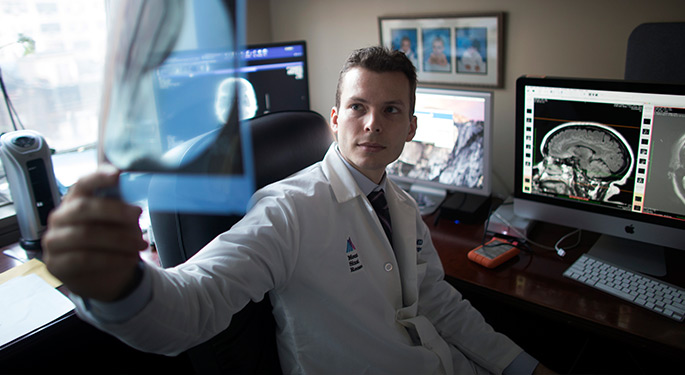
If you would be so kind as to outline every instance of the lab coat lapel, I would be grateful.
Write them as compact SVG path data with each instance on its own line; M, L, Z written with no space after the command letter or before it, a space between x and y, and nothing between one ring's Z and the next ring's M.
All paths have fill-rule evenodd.
M333 143L325 155L322 165L324 174L329 181L334 195L338 203L344 203L360 195L361 193L354 179L344 163L336 154L337 143Z
M396 249L392 248L389 241L385 241L386 245L383 249L396 259L399 272L404 306L414 306L418 298L417 274L416 225L416 209L406 196L396 184L388 179L386 189L393 230L393 241ZM363 195L346 166L335 153L335 142L328 151L323 162L323 171L330 182L334 196L339 204L357 198ZM373 228L379 235L385 237L385 233L370 203L367 200L366 204L369 215L373 215L374 221L377 225Z
M393 237L394 251L398 264L402 288L404 306L409 306L414 304L418 300L417 279L417 247L416 240L417 236L416 231L416 209L408 199L405 194L401 192L399 187L389 180L386 187L389 195L389 206L393 230Z
M336 154L336 144L334 143L325 156L323 166L324 173L329 180L335 197L338 203L344 203L353 199L363 199L366 210L372 221L376 224L372 229L377 232L376 234L385 238L385 233L381 224L377 217L371 203L365 197L345 164ZM386 244L383 251L387 251L391 257L394 257L394 253L389 241L384 241ZM393 216L391 211L391 220L394 220Z

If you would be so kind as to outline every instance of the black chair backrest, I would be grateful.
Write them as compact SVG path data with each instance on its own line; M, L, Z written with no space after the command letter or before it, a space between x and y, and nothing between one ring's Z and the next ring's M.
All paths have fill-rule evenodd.
M287 111L268 114L249 120L253 147L255 174L255 187L259 188L282 179L322 159L334 139L326 120L318 113L310 111ZM242 310L233 316L230 326L217 336L187 352L197 373L276 374L281 372L275 341L275 324L269 299L266 295L260 303L251 302ZM159 212L149 206L152 228L158 253L163 267L170 267L184 262L215 237L233 226L242 216L236 215L193 214L180 212Z
M625 73L624 78L628 80L664 83L685 83L685 22L669 22L665 23L648 23L642 24L635 28L629 37L627 48Z
M271 113L249 120L253 147L255 174L255 185L257 189L282 179L322 159L334 138L326 120L318 113L311 111L287 111ZM150 216L153 231L161 263L165 267L170 267L184 262L215 237L228 229L243 216L237 215L194 214L181 212L156 211L151 205ZM155 194L164 193L156 190ZM169 190L174 187L164 187Z

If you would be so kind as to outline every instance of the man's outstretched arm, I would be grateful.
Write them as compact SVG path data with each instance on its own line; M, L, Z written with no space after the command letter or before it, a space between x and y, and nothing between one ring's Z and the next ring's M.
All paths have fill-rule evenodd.
M146 249L148 245L143 238L138 222L141 211L139 207L127 204L119 199L99 196L98 191L103 189L117 186L120 172L111 166L102 166L94 173L81 178L69 191L60 204L49 216L47 231L43 237L44 260L49 271L64 283L70 291L82 297L104 301L114 301L121 298L135 286L137 265L140 259L139 251Z

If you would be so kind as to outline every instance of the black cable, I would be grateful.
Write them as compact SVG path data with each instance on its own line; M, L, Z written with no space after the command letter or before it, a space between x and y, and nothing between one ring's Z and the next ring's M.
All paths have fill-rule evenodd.
M442 216L442 210L443 206L450 197L450 193L448 192L443 200L441 201L436 210L437 211L437 215L435 217L433 224L434 227L438 227L437 226Z
M491 199L488 209L488 212L486 220L484 224L483 233L481 244L483 246L485 246L485 239L488 232L488 228L493 208L493 203Z
M589 344L590 339L589 338L585 338L585 340L575 358L572 362L568 372L570 374L575 373L576 366L580 363L581 358L583 357L584 353L587 348Z
M9 100L9 104L12 110L13 116L14 114L14 118L18 124L18 128L21 129L25 129L25 128L11 100ZM15 130L17 130L17 128L15 125Z
M5 86L4 81L2 77L2 71L0 68L0 88L3 94L4 100L7 108L8 114L12 123L14 130L18 130L17 126L14 119L13 112L13 107L11 104L11 102Z

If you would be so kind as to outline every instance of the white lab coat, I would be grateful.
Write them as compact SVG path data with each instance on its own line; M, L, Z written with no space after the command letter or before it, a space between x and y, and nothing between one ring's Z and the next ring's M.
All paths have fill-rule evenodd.
M387 182L386 193L392 220L394 252L369 202L362 193L333 145L323 160L293 176L263 189L254 195L254 207L240 223L211 242L188 262L170 270L147 268L152 277L153 292L151 301L133 319L121 324L94 323L140 349L173 355L202 342L226 328L233 313L240 310L250 299L259 301L268 291L278 327L277 337L282 368L285 373L334 374L388 373L394 374L474 373L473 363L499 374L522 350L506 337L495 332L459 293L445 281L439 258L414 201L391 181Z

